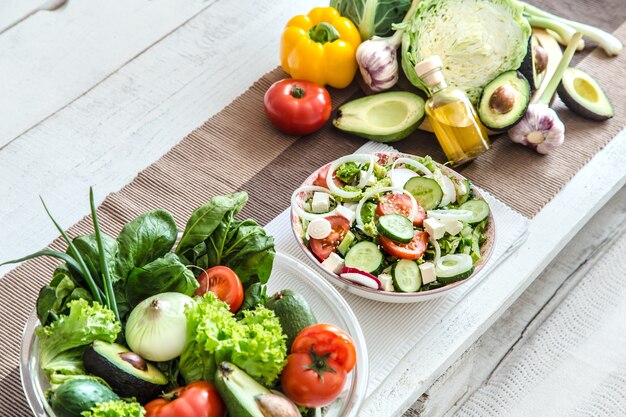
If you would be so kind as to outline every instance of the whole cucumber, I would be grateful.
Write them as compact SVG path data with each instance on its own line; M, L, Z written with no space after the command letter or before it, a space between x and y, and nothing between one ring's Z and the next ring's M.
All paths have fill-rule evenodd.
M80 416L83 411L88 411L98 403L111 401L121 399L111 389L93 379L85 378L79 378L67 381L60 385L52 395L49 402L57 417L75 417Z

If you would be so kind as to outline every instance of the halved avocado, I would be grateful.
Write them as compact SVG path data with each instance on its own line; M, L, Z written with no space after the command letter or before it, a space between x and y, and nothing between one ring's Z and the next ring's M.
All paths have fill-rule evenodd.
M215 376L215 386L219 393L227 409L229 416L238 417L265 417L256 400L257 395L264 395L271 394L268 388L261 385L246 373L235 365L228 362L222 362L218 366Z
M374 141L386 143L400 140L405 138L417 129L425 115L424 109L425 101L419 96L409 92L399 92L393 91L373 95L357 99L346 103L339 107L337 115L332 124L339 129Z
M529 104L531 94L529 82L526 79L520 72L513 70L502 73L493 80L485 87L483 91L477 107L478 115L483 124L488 128L495 131L502 131L507 130L513 126L522 119Z
M531 91L535 91L540 87L546 72L548 60L548 54L544 47L541 44L538 38L534 33L529 38L527 53L519 68L519 70L529 82Z
M140 356L119 344L100 341L94 341L90 347L86 350L83 357L85 369L90 373L100 377L106 381L115 393L123 397L135 397L137 401L143 404L155 398L166 388L168 381L164 374L159 371L154 365L146 361Z
M565 70L560 84L557 89L559 97L568 108L575 113L592 120L601 121L608 119L614 116L614 110L612 104L598 82L592 78L589 74L582 70L568 66Z

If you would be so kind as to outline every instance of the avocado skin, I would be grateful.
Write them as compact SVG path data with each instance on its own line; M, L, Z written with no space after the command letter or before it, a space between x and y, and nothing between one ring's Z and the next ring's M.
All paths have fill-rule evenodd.
M596 121L603 121L613 117L614 113L613 107L604 91L597 82L587 73L579 69L571 68L566 68L566 72L570 71L582 77L586 76L591 85L598 90L598 94L602 102L601 104L608 110L607 114L599 114L586 107L580 102L577 99L577 95L573 89L571 91L565 87L565 74L557 89L557 93L562 102L573 112L583 117Z
M219 393L228 411L228 416L235 417L264 417L255 400L255 396L261 394L271 394L270 390L260 384L242 370L233 364L228 362L223 362L218 365L214 380L215 386Z
M91 374L98 376L107 382L115 393L123 397L135 397L139 403L144 404L155 398L166 389L168 382L167 378L152 364L146 361L148 368L145 372L130 366L119 357L119 353L130 352L126 347L115 343L108 343L100 341L94 341L85 352L83 356L85 369Z
M318 322L313 312L303 296L289 289L285 289L277 292L265 302L265 307L273 311L278 318L280 322L283 332L287 337L286 344L288 353L290 352L291 346L294 340L303 329Z
M527 49L527 52L518 70L528 81L531 89L531 93L538 89L541 83L540 77L537 73L536 69L535 54L535 46L538 42L537 37L533 34L529 37Z

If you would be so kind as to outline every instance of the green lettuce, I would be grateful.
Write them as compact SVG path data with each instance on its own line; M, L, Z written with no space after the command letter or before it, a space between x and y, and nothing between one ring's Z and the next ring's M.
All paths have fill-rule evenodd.
M352 21L358 28L363 41L370 39L374 36L389 36L393 31L392 25L395 23L400 23L403 19L411 5L411 0L331 0L330 5L338 10L342 16L346 17Z
M335 173L335 177L341 180L346 183L350 183L355 180L356 176L360 174L361 168L354 162L348 162L341 164Z
M228 309L228 305L209 292L186 310L187 322L187 341L180 358L180 371L187 384L199 380L213 381L218 362L228 361L237 365L262 384L269 385L275 381L286 363L286 343L279 321L272 311L259 307L254 310L244 311L242 320L238 321Z
M146 413L144 408L138 402L127 402L120 400L115 400L106 402L98 403L88 411L85 411L80 414L84 417L143 417Z
M443 72L448 85L464 89L473 103L477 101L485 85L502 73L519 67L526 53L531 30L530 26L522 14L523 6L513 0L422 0L416 14L408 24L403 36L402 45L402 66L407 77L415 86L428 93L426 86L416 74L414 68L416 64L433 55L438 55L443 63Z
M121 329L112 311L95 302L91 306L87 300L82 299L72 301L68 304L69 310L68 315L61 315L58 320L47 326L40 326L36 329L39 345L39 355L40 365L47 377L53 384L63 380L63 376L85 374L82 362L82 354L88 345L95 340L101 340L113 343Z

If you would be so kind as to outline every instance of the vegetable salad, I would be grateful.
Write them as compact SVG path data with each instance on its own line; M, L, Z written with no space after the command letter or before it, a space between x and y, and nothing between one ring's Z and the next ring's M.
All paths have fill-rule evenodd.
M359 285L380 291L414 292L432 290L469 277L481 255L481 246L485 240L490 213L489 205L473 194L471 184L468 180L446 175L430 157L392 157L385 154L356 154L341 158L320 169L312 184L298 188L292 195L292 208L301 223L304 242L325 269Z

